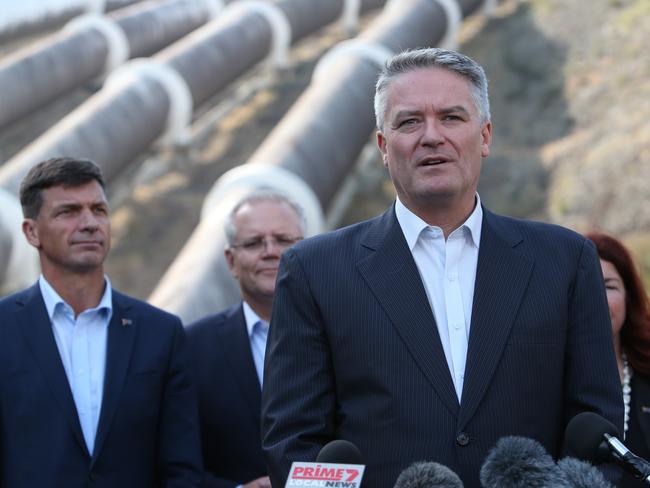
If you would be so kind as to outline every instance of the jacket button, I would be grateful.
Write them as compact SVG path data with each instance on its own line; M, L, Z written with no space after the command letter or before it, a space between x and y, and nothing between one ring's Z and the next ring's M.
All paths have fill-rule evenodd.
M456 440L456 441L459 446L463 446L463 447L468 445L470 440L469 435L464 432L462 432L457 435Z

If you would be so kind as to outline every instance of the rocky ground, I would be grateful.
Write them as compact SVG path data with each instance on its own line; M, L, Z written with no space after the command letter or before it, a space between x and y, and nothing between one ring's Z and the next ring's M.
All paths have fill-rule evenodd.
M644 52L650 35L650 3L646 0L531 0L527 2L503 1L494 19L472 18L464 25L462 50L484 64L490 80L494 141L490 158L485 162L480 189L482 199L494 210L512 215L556 222L581 230L601 228L620 236L633 248L650 285L650 72L650 57ZM270 77L258 69L213 102L218 108L234 99L243 100L216 123L207 123L214 113L208 110L197 122L196 143L187 151L157 152L143 156L144 163L124 176L110 191L113 208L114 248L107 267L115 285L126 292L146 299L198 222L203 198L219 175L245 161L295 101L308 82L317 57L345 35L335 26L301 42L292 50L292 68ZM338 226L379 214L395 196L378 159L357 173L356 193ZM45 129L64 112L91 94L94 87L84 87L38 116L0 134L0 156L6 160L33 135ZM262 87L245 95L251 86L263 80Z

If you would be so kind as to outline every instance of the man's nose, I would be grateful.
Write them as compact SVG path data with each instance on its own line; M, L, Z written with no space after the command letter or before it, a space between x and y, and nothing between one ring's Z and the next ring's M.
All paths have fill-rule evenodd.
M80 226L82 230L91 231L95 230L99 227L97 216L89 209L85 209L81 211L80 220Z
M269 238L263 240L263 250L262 248L263 255L272 256L278 256L282 254L283 248L275 238Z
M424 145L436 146L442 144L444 141L444 136L442 132L442 127L437 119L426 119L423 127L423 131L422 135L421 142Z

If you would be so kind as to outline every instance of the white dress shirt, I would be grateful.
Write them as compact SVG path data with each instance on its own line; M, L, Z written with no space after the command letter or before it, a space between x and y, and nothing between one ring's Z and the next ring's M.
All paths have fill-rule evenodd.
M457 396L460 402L463 388L475 282L482 223L482 209L478 193L474 210L465 222L445 239L441 228L429 225L407 208L397 199L395 208L396 216L418 269L435 319L439 335Z
M243 309L253 358L257 374L261 385L263 384L263 373L265 352L269 326L268 322L262 320L244 300L243 302Z
M81 427L89 453L92 455L103 396L108 326L112 315L112 293L110 280L105 276L105 291L98 305L94 308L85 310L76 317L73 310L41 275L39 279L39 285L48 315L51 321L54 336L76 407Z

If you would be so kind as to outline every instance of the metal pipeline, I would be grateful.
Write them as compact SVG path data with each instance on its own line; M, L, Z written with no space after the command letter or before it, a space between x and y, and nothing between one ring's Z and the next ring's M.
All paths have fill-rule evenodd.
M233 1L217 18L150 58L160 70L135 70L130 74L115 73L108 78L105 87L0 168L0 186L16 193L22 178L31 166L48 157L71 155L92 158L104 170L109 180L162 135L168 122L179 125L178 119L188 118L185 99L189 96L195 108L270 54L278 30L267 17L257 9ZM305 2L301 0L280 0L276 2L260 2L284 11L298 4L303 12L306 3L312 6L312 16L304 14L286 17L290 32L305 36L307 30L325 26L331 19L331 14L320 20L317 14L326 14L331 8L330 2ZM366 0L361 4L363 9L372 8L381 1ZM113 76L121 79L116 85L110 84ZM343 9L343 1L331 2ZM122 69L127 70L130 63L126 63ZM166 82L175 77L173 82Z
M92 12L97 13L106 12L124 7L142 0L23 0L16 2L6 0L0 4L0 42L37 33L62 24L71 19L82 14Z
M323 209L327 209L337 190L353 166L374 128L373 98L375 81L382 63L391 53L409 48L436 45L449 29L446 10L435 0L399 0L391 2L366 30L341 50L344 54L333 57L323 67L324 76L317 73L309 87L265 141L246 163L221 177L206 198L201 222L161 280L149 299L151 303L177 314L187 323L231 305L240 299L237 284L230 276L222 253L226 242L223 232L223 224L234 200L232 195L267 186L282 189L283 185L272 181L275 174L290 175L310 190ZM461 15L468 15L481 5L481 0L468 0L459 4ZM285 184L283 189L295 197L295 184ZM300 204L306 200L296 198Z
M22 219L22 212L17 197L5 191L0 188L0 296L25 288L34 282L39 272L37 253L35 249L27 243L21 229Z
M218 9L218 0L168 0L164 2L148 0L114 12L105 16L89 15L76 18L59 32L7 57L0 62L0 91L3 95L0 99L0 129L31 113L75 88L113 69L130 58L148 56L165 47L209 21Z

